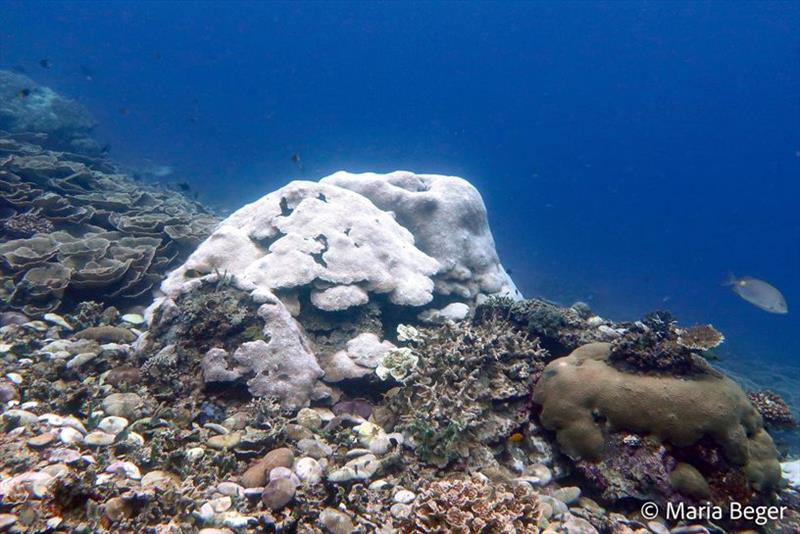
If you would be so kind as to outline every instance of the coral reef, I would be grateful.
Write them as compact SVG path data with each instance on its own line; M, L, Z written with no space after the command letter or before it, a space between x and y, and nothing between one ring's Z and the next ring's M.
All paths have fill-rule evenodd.
M768 496L779 489L781 477L777 453L770 437L763 429L761 417L738 386L729 379L716 372L695 373L688 377L660 373L653 375L620 371L612 363L613 347L606 343L594 343L579 348L569 356L555 360L548 365L534 391L534 402L542 406L541 419L546 428L556 431L561 449L573 459L596 462L608 457L608 433L625 430L644 436L652 436L670 447L670 455L681 456L681 451L702 443L709 452L717 455L743 479L750 483L747 498L756 498L756 494ZM711 464L699 465L701 455L696 452L681 459L708 477L713 477L718 473Z
M625 504L631 498L679 501L684 495L726 495L744 502L752 497L752 487L742 466L729 461L718 444L707 435L686 448L628 431L608 430L602 461L576 460L569 478L546 431L536 423L528 392L550 358L524 326L498 317L422 328L403 323L395 342L418 358L418 365L399 384L390 377L382 385L395 387L381 397L381 390L358 388L363 397L321 398L314 387L309 407L298 410L282 401L300 392L274 391L256 398L246 393L247 381L270 369L248 371L234 381L204 384L202 355L215 350L225 363L214 372L238 372L240 363L233 355L243 347L263 348L283 333L265 334L266 322L291 332L288 309L276 299L258 303L221 273L155 311L146 333L139 317L88 301L65 315L47 314L34 322L14 311L0 316L0 398L4 402L0 422L0 524L10 531L261 533L266 532L354 533L365 532L481 532L664 533L672 524L658 520L646 523ZM374 364L377 333L360 338L354 331L375 326L375 316L369 313L327 323L319 316L313 323L320 340L325 328L344 324L341 338L354 363ZM779 497L791 509L784 520L771 522L764 532L792 532L798 523L796 494L786 488ZM287 368L268 380L303 392L302 373ZM706 521L675 526L675 533L721 531ZM258 310L270 304L278 315L265 322ZM462 452L441 468L438 458L449 450ZM654 380L666 377L639 373L630 376ZM288 354L303 349L293 344L279 350ZM604 508L589 496L603 497Z
M0 135L0 216L3 241L0 245L0 276L8 305L34 316L59 309L65 302L69 305L89 298L110 304L149 299L150 291L169 269L180 263L210 230L216 219L203 208L177 193L137 183L116 172L104 161L68 153L45 150L41 146Z
M615 323L597 316L582 302L566 308L540 299L523 300L497 257L482 198L468 182L456 177L395 172L384 175L337 173L316 182L293 182L234 213L212 231L218 221L200 205L175 192L137 182L118 172L89 137L94 122L82 107L25 78L0 71L0 429L0 531L252 533L475 532L664 533L662 522L643 523L625 504L632 500L765 502L776 493L794 509L787 521L771 523L769 532L787 532L797 524L797 494L781 487L775 447L761 424L785 425L792 414L770 391L745 394L702 357L724 338L710 326L680 328L666 312L631 323ZM160 282L164 293L145 311L133 305L152 301L151 292ZM712 532L713 526L685 525L674 532Z
M397 420L396 428L408 433L415 441L418 453L424 460L442 466L458 458L467 458L473 450L506 440L515 430L524 426L530 415L529 392L544 367L546 352L540 348L537 339L508 323L493 320L474 325L468 322L444 325L437 329L423 330L423 340L412 349L404 346L405 351L414 354L417 364L412 368L403 368L403 385L390 391L387 395L389 409Z

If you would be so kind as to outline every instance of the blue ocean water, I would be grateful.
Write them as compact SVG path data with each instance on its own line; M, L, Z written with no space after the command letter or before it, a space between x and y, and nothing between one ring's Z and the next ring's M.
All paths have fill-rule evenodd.
M585 300L600 314L616 319L634 319L651 310L669 308L685 323L712 322L728 336L721 354L743 373L774 369L773 376L791 373L800 355L800 41L800 2L621 2L440 3L34 2L4 1L0 3L0 68L22 66L30 77L86 104L98 120L97 137L112 146L111 157L137 167L168 165L175 171L164 181L187 181L206 204L230 211L295 178L316 179L338 169L388 171L397 169L460 175L472 181L484 195L500 255L525 296L542 296L564 303ZM759 277L781 288L789 303L789 315L770 315L744 302L720 284L729 273ZM290 158L300 155L302 171Z

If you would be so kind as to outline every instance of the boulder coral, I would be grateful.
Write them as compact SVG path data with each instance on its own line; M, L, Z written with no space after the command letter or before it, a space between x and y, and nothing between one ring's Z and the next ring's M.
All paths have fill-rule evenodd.
M703 443L719 450L727 463L741 473L754 491L767 495L779 488L781 480L780 466L772 440L763 427L762 418L736 383L716 372L696 373L689 377L625 372L613 366L610 361L612 346L606 343L593 343L580 347L568 356L553 361L545 369L534 390L533 401L542 407L540 417L545 428L555 431L562 451L575 460L600 461L606 457L608 435L614 432L626 431L649 437L669 446L672 454L679 454L680 450ZM690 485L694 497L704 487L694 472L684 467L673 479ZM712 478L714 473L702 473Z
M416 173L401 171L385 174L368 173L356 174L341 171L320 180L324 184L329 184L354 191L367 198L380 209L393 213L397 221L414 235L416 247L439 262L440 267L434 278L437 293L473 299L479 294L503 294L517 299L521 297L514 284L500 263L489 226L486 208L477 189L467 181L459 177Z

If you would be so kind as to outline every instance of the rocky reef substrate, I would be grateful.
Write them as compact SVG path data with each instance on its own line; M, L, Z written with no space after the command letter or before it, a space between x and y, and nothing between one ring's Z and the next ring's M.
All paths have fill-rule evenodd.
M240 309L240 316L212 331L210 323L188 333L174 351L143 352L140 342L160 333L109 307L84 304L75 313L0 327L0 394L5 405L1 438L0 525L8 531L132 532L448 532L685 533L753 531L793 533L800 523L795 490L781 484L777 453L760 425L762 418L738 387L698 359L692 379L659 369L633 371L614 362L614 350L625 350L624 362L633 359L624 336L638 335L645 323L613 323L591 315L585 307L559 308L543 301L490 299L472 317L437 325L400 325L370 376L342 381L301 409L282 401L279 390L256 396L245 383L208 381L203 364L209 346L255 342L242 339L262 335L260 323L253 327L247 292L227 286L210 286L198 306L207 307L214 301ZM641 517L637 511L642 501L699 503L729 498L753 504L773 503L791 507L784 519L767 526L696 521L681 524ZM737 401L719 404L713 394L695 397L713 404L712 414L686 403L694 388L715 389ZM562 358L542 347L543 336L566 343L589 341ZM669 390L682 381L682 394L661 397L658 407L644 403L662 384ZM189 329L199 310L179 300L176 304ZM616 412L615 401L642 408ZM659 415L672 414L677 422L665 427ZM614 395L621 389L643 402ZM361 355L358 342L347 349ZM593 379L580 377L582 367Z

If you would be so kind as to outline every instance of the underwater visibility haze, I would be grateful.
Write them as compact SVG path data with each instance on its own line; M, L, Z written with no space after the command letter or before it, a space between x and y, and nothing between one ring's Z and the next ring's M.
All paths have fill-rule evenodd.
M0 528L36 529L51 519L44 505L29 518L11 503L22 493L72 510L34 464L46 450L72 469L82 461L69 451L116 451L98 475L153 483L92 493L67 474L73 493L105 510L62 517L62 527L84 522L91 531L142 531L180 516L185 533L210 528L314 531L492 532L584 532L662 532L630 502L742 502L789 505L795 515L764 526L728 517L718 522L728 531L797 532L800 496L780 478L800 484L799 443L793 420L800 406L800 3L644 1L527 2L0 2L0 264L6 381L0 384L8 430L21 426L30 453L16 469L2 459ZM453 495L484 495L490 486L509 498L479 503L486 517L462 509L448 527L435 510L457 508ZM627 515L626 530L578 496ZM358 484L370 489L370 506L357 502ZM466 471L483 473L484 478L447 478ZM17 443L4 433L0 455ZM345 488L333 498L321 481ZM168 433L153 422L159 416L171 421ZM609 394L619 388L633 393L634 400ZM663 411L655 391L668 391ZM519 491L520 478L535 494Z

